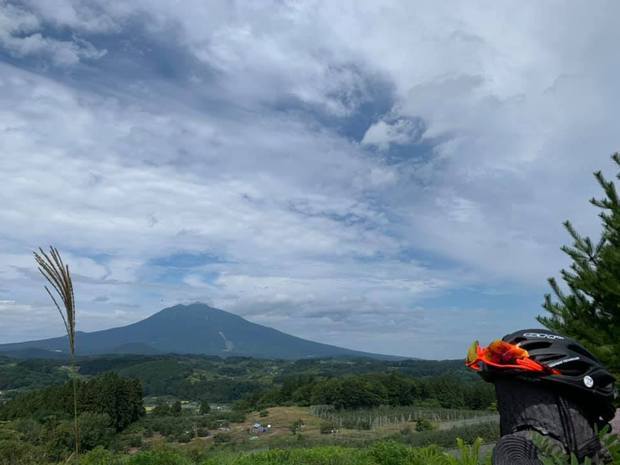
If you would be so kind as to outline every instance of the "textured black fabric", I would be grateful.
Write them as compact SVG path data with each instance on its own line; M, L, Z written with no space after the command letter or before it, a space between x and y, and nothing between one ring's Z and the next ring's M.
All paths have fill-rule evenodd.
M605 456L604 452L596 434L596 427L600 419L589 411L587 403L581 402L579 398L572 396L568 393L550 389L546 384L534 381L527 381L514 377L498 378L494 380L500 417L500 431L502 436L511 435L518 432L534 431L553 439L562 444L566 453L574 453L581 459L587 456L593 460L593 464L601 464L606 462L599 457Z
M519 433L502 436L496 445L493 451L492 461L493 465L542 465L542 463L538 458L538 452L536 447L532 441Z

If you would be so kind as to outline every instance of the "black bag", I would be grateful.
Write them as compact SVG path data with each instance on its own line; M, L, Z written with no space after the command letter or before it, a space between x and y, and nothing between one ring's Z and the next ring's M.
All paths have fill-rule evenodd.
M500 432L502 437L494 450L493 465L539 464L536 448L532 442L533 435L542 435L559 452L567 454L575 454L581 463L588 456L594 465L610 463L611 458L608 452L600 443L596 432L606 423L606 415L602 415L598 406L592 404L587 397L576 398L572 392L549 388L547 384L537 379L528 380L514 377L497 377L494 381L500 418Z

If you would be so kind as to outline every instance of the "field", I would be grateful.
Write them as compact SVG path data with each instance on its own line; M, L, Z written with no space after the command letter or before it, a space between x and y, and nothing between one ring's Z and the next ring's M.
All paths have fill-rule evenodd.
M456 446L458 437L469 436L469 442L474 443L476 437L486 436L485 440L479 439L474 450L480 450L480 459L486 456L497 433L497 419L494 415L475 413L463 413L460 419L454 419L456 412L425 410L418 414L412 411L412 416L419 418L440 418L453 417L449 420L433 422L433 430L416 432L416 422L407 420L374 426L369 429L341 428L325 431L325 419L316 415L316 408L292 406L280 406L248 414L245 421L218 428L209 437L197 437L184 444L166 441L165 437L158 434L144 441L141 453L136 448L121 458L103 450L95 450L84 459L88 465L126 464L131 465L296 465L442 465L479 463L455 461L461 453ZM413 438L413 445L406 445L406 437ZM257 423L266 429L257 430ZM437 443L444 443L446 447L440 448ZM384 415L388 408L379 410ZM355 412L345 412L352 416ZM462 446L467 451L472 449Z
M190 421L186 429L192 437L187 440L180 439L183 443L159 433L144 439L144 445L148 448L165 444L176 443L185 448L202 448L211 450L250 451L278 448L292 448L326 446L336 446L364 448L384 439L414 446L441 445L447 448L453 448L459 436L471 441L481 436L488 444L496 439L498 432L497 415L479 412L462 415L461 420L434 421L421 431L417 431L419 423L415 421L395 421L363 429L343 427L334 427L332 423L316 415L314 408L294 406L278 406L258 412L252 412L247 415L244 421L237 423L228 422L211 430L207 437L196 437L196 428ZM426 408L417 418L446 416L446 412L439 409L436 413ZM139 422L130 430L132 434L144 427L145 423ZM193 417L194 425L200 424L200 417ZM341 412L347 416L354 416L357 412ZM193 418L186 415L185 419Z

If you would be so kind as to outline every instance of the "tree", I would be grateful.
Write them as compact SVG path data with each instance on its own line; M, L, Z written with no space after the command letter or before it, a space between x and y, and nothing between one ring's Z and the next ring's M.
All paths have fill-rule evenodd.
M121 377L114 373L104 373L104 374L86 381L78 381L77 388L78 410L83 413L88 412L102 414L106 414L111 421L111 425L116 431L120 431L144 415L142 396L142 386L138 380ZM0 419L5 420L34 417L41 418L58 413L63 414L73 412L74 402L72 383L66 383L65 385L53 386L43 389L23 393L0 405ZM70 442L75 443L75 438Z
M577 339L596 355L615 375L620 373L620 199L613 181L608 181L599 170L594 175L604 192L605 197L601 199L594 198L589 202L600 210L599 216L602 224L602 233L596 244L588 237L581 236L568 220L564 224L573 241L572 246L565 246L561 249L573 260L569 270L561 270L561 277L565 284L564 290L553 277L548 280L554 295L546 294L543 307L551 315L538 317L539 322L551 329ZM620 154L616 153L611 158L620 168ZM616 176L620 180L620 174Z
M173 416L180 416L182 413L182 407L181 402L177 400L172 404L171 409L170 411Z
M208 402L209 401L203 400L200 404L199 413L202 415L208 414L211 410L211 408Z
M170 407L167 403L160 401L158 401L157 405L153 408L153 412L152 410L153 415L161 416L165 416L170 415Z

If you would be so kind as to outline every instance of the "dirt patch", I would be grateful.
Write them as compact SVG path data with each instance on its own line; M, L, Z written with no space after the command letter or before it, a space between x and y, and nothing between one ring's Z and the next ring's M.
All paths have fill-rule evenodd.
M616 412L616 416L615 417L611 422L612 427L612 431L617 434L620 434L620 410L619 408Z

